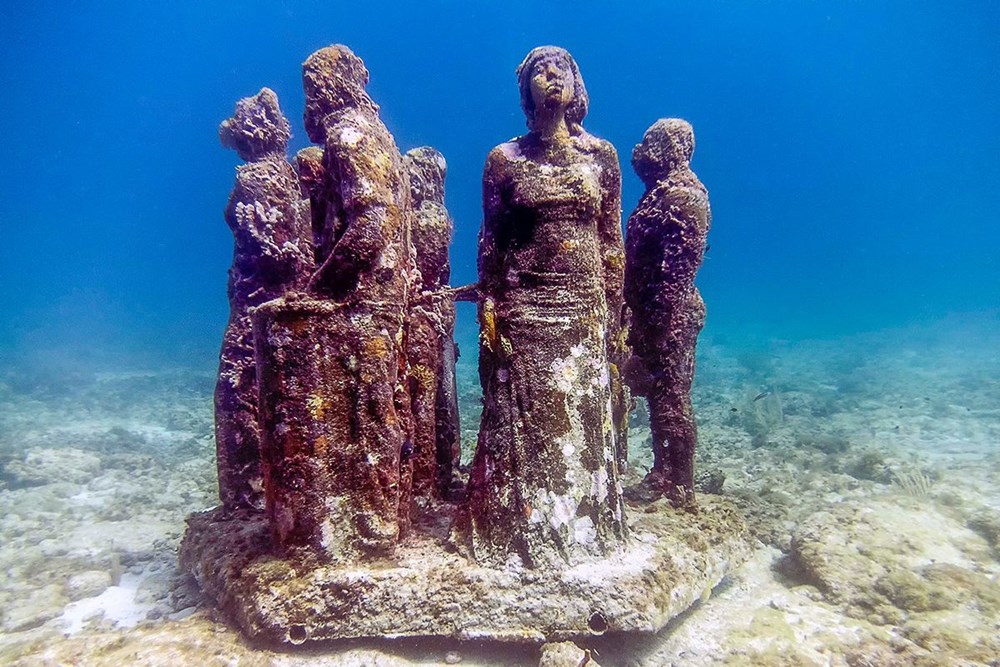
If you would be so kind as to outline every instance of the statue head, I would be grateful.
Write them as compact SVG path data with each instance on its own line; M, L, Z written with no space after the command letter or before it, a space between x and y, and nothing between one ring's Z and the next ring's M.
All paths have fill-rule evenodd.
M649 187L668 175L670 171L689 164L695 146L693 128L689 122L681 119L660 119L647 129L640 144L635 146L632 156L632 166L642 181Z
M303 64L303 83L306 101L304 123L307 134L313 143L325 143L324 119L329 115L345 108L361 108L377 112L377 107L364 89L369 80L369 74L362 60L344 45L334 45L315 51Z
M243 98L238 101L234 115L220 124L219 135L223 146L236 150L242 160L249 161L256 160L270 154L284 154L291 134L289 123L280 110L277 96L271 89L264 87L256 96Z
M529 130L535 130L536 106L536 96L532 89L532 79L544 68L551 68L564 73L566 84L572 86L565 112L565 120L572 134L578 134L582 129L582 122L588 111L589 99L576 62L566 50L556 46L544 46L533 49L516 69L518 80L522 108L525 114Z
M420 202L429 201L444 202L444 190L443 186L446 173L446 162L444 156L438 151L431 147L419 147L410 150L403 156L410 183L412 201L418 206Z

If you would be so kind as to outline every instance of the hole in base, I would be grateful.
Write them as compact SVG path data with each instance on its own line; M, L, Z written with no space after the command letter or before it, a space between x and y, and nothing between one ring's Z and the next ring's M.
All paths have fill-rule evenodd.
M296 645L304 643L308 638L308 632L305 626L301 625L294 625L289 628L287 635L289 642Z
M592 635L603 635L609 628L609 623L603 614L599 612L594 612L591 616L588 622L588 627Z

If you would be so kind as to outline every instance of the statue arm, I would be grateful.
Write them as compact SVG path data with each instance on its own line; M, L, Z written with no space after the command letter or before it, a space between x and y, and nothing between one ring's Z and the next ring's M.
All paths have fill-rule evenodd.
M697 273L703 262L705 252L707 231L710 224L710 212L707 198L701 191L692 189L678 189L672 204L664 214L669 220L669 216L680 216L677 232L668 236L664 246L664 254L670 261L671 271L675 281L686 289L692 288Z
M388 243L387 235L391 216L398 216L402 214L395 205L389 192L372 192L370 184L366 186L362 175L366 170L362 162L366 159L363 154L364 146L345 147L337 151L337 170L340 174L339 196L344 203L343 216L343 231L329 254L317 269L312 280L312 284L337 282L344 283L354 282L363 272L373 266ZM329 280L336 274L336 281Z
M621 172L618 161L617 153L611 144L605 142L602 152L602 202L598 224L598 232L600 239L602 270L605 294L608 310L608 334L613 342L618 336L622 325L621 318L622 314L625 265L624 241L621 226ZM617 344L613 344L613 352L621 352Z
M484 217L479 237L478 254L479 292L484 299L493 298L496 294L501 271L502 259L497 242L498 229L505 216L506 206L503 195L503 183L505 179L502 161L504 160L498 149L494 149L487 158L483 178L483 205Z
M498 337L496 315L496 299L500 291L501 274L503 270L503 259L498 237L506 218L507 206L504 196L504 184L507 178L505 171L505 159L499 146L489 154L484 170L483 181L483 204L484 216L479 238L478 268L479 280L477 294L479 298L478 318L480 325L480 342L482 347L480 359L480 379L485 382L485 373L493 353L498 351Z

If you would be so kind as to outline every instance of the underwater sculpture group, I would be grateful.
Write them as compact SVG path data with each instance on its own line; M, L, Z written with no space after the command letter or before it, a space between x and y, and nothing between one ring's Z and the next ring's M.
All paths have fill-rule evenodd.
M695 141L688 122L657 120L634 151L633 164L648 189L621 234L621 173L615 148L582 128L589 101L576 63L566 51L552 46L533 49L516 71L529 133L494 148L485 164L477 285L448 287L452 221L444 205L445 158L426 146L401 154L365 89L369 74L359 57L339 44L316 51L303 64L306 133L314 144L287 162L289 126L269 88L240 101L219 136L244 159L225 216L236 240L229 284L231 315L223 343L216 397L216 429L221 507L191 516L180 560L250 637L295 643L327 638L430 635L540 641L606 631L656 631L720 580L746 549L745 527L729 503L706 495L695 509L693 464L696 434L689 396L704 307L693 281L703 255L710 217L706 190L688 166ZM483 412L478 444L464 487L460 480L454 332L456 298L478 302ZM630 494L625 488L630 387L649 398L655 466Z

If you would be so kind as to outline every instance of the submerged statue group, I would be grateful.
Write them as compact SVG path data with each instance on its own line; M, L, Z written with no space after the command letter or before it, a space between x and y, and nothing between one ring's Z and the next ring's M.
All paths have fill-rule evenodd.
M627 498L665 498L676 507L693 510L696 428L690 400L695 344L706 310L693 280L703 258L710 218L707 191L689 167L695 139L687 121L661 118L648 128L631 161L647 190L621 232L621 175L616 148L583 128L589 101L576 61L562 48L532 49L516 71L528 132L491 150L485 163L477 284L451 288L448 252L454 224L444 205L445 157L426 146L401 154L366 90L369 74L360 58L340 44L316 51L303 63L306 132L313 145L286 159L290 128L271 89L242 100L220 128L221 140L243 158L225 216L236 240L229 284L231 316L223 342L215 400L220 493L226 513L264 512L277 553L306 555L318 562L360 562L389 556L437 508L446 507L448 548L485 567L559 568L605 556L629 541ZM483 410L477 447L469 469L460 469L454 333L456 299L478 303ZM642 482L625 489L628 416L635 394L648 398L655 463Z

